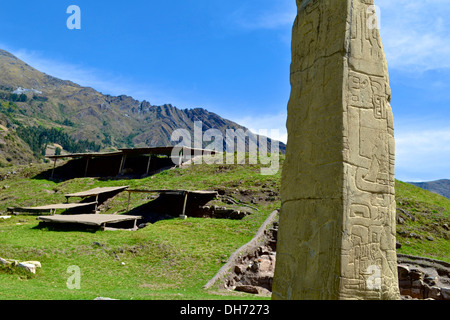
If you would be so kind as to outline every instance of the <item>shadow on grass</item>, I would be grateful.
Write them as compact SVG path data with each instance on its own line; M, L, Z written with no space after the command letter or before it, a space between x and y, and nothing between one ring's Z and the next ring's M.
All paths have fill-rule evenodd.
M140 156L127 158L124 165L122 172L120 172L120 167L122 163L122 156L90 158L88 162L86 158L77 158L67 161L62 164L58 165L54 168L53 167L34 176L32 179L41 180L65 181L77 178L86 177L95 177L104 180L141 179L171 168L175 166L171 159L166 158L152 157L149 167L148 164L148 157Z
M93 233L93 234L101 230L100 228L96 228L92 226L83 225L79 224L71 223L55 223L41 222L36 226L31 229L55 232L82 232Z

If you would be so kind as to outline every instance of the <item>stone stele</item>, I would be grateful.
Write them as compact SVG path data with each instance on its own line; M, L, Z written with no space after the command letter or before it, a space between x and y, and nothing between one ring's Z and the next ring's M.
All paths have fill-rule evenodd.
M355 299L399 299L396 250L396 216L394 166L395 152L393 116L390 104L391 92L389 84L387 64L379 33L373 0L297 0L298 13L293 28L291 78L291 95L288 106L288 140L286 158L283 170L281 194L282 202L277 249L277 258L272 299L316 300Z

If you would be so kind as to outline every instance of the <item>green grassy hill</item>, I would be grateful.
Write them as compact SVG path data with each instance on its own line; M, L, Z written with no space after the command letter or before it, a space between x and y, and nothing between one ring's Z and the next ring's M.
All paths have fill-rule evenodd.
M450 180L448 179L441 179L441 180L425 182L407 182L409 183L431 192L437 193L450 199Z
M6 220L0 219L0 257L25 261L36 260L42 262L42 270L32 277L0 271L0 299L93 299L99 296L121 299L207 299L242 298L242 294L231 293L226 296L204 291L202 287L213 277L234 251L252 239L263 222L280 204L275 193L279 186L280 175L272 176L261 176L259 166L214 165L210 166L194 166L166 171L144 179L134 180L117 180L101 181L90 177L59 182L31 178L48 167L24 166L16 169L16 174L10 174L6 180L0 181L0 212L5 212L8 206L29 206L65 202L64 193L85 190L100 186L128 185L132 188L163 189L179 189L222 190L237 200L241 199L249 204L257 197L257 203L250 204L260 210L240 220L190 218L186 220L174 219L161 221L134 232L126 231L100 231L96 232L66 231L56 231L38 227L35 216L18 215ZM81 268L81 290L69 290L65 284L69 276L67 268L74 265ZM127 193L121 193L104 207L104 213L124 212L127 202ZM131 210L149 201L147 194L136 194L131 197ZM0 177L6 175L6 169L0 169ZM244 296L251 299L256 297Z
M225 138L226 129L243 130L245 133L248 129L203 108L180 109L170 104L156 106L147 101L139 101L127 95L112 96L103 94L90 87L83 87L70 81L59 79L43 73L22 61L8 52L0 49L0 126L0 167L12 164L16 165L39 160L47 143L58 143L68 152L73 153L135 147L151 147L173 145L179 141L172 141L172 133L178 129L186 129L193 135L196 121L201 121L205 131L211 128L219 130ZM18 143L11 143L3 138L4 125L9 127L8 136ZM257 135L249 135L249 139L257 143ZM14 152L22 155L4 157L7 150L10 155ZM237 141L244 141L248 146L248 140L238 136ZM284 151L285 145L280 142L280 150ZM205 140L204 147L210 144Z
M271 212L280 207L279 190L281 173L271 176L261 176L259 165L198 165L170 170L144 179L128 180L107 180L91 178L83 178L57 182L32 178L49 167L48 165L15 167L15 174L7 174L7 168L0 170L0 196L0 213L5 212L8 206L33 206L65 201L64 193L76 192L96 187L127 185L131 188L219 190L238 202L258 208L252 214L240 220L194 218L163 220L136 231L100 231L96 232L60 231L39 227L35 217L20 215L7 220L0 219L0 257L11 259L40 261L43 267L32 277L6 270L0 271L0 299L93 299L99 296L120 299L259 299L260 297L238 293L219 293L201 289L223 265L233 252L251 239ZM444 227L449 225L450 200L405 183L397 182L398 224L398 242L403 245L398 252L450 261L449 231ZM116 196L103 207L103 213L123 213L128 200L126 192ZM66 269L74 265L81 268L81 290L69 290L65 283L71 275ZM131 210L151 200L148 194L136 194L131 197ZM217 205L231 206L217 201Z
M398 251L401 253L438 259L443 261L450 262L450 200L447 198L412 185L398 181L396 182L397 220L397 240L402 246Z
M36 160L34 155L28 144L25 143L17 134L15 128L14 130L12 124L6 116L0 112L0 168L10 166L14 164L28 164ZM0 106L1 104L1 98L0 100Z

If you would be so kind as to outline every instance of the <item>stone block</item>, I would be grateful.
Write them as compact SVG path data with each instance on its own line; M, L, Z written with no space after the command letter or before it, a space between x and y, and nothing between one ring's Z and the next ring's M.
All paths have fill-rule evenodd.
M281 208L277 247L277 257L272 299L400 299L396 255L395 151L393 115L390 104L391 94L387 65L378 29L369 28L366 22L374 13L369 10L374 0L345 0L339 1L317 0L297 0L298 13L294 23L292 39L291 94L288 105L288 141L281 185Z

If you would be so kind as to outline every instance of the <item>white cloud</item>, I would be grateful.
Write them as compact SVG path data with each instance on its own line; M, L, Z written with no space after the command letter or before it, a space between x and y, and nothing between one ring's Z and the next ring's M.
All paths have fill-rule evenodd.
M390 70L401 71L395 75L410 87L425 88L434 88L441 95L446 93L448 72L450 68L450 8L448 0L379 0L375 3L380 7L381 17L381 34ZM400 121L396 121L396 172L397 178L403 181L427 181L446 178L450 178L450 128L445 118L428 117L424 114L416 117L411 109L411 118L402 117ZM440 78L426 79L423 73L429 71L440 71ZM408 103L400 101L396 103Z
M267 5L266 1L263 6L259 3L252 7L248 7L244 3L241 7L234 11L231 17L231 21L236 25L244 29L250 30L273 29L282 29L287 28L291 29L297 12L295 1L289 0L278 0ZM257 10L261 8L267 8L263 10Z
M450 12L450 7L447 0L398 0L394 1L390 0L380 0L376 2L380 9L381 34L387 57L390 68L398 69L402 71L415 72L450 68L450 61L448 58L450 55L450 24L449 20Z
M287 144L287 131L286 126L287 114L286 112L282 112L277 114L268 114L248 115L244 117L237 119L229 119L247 128L252 132L259 134L266 135L264 132L266 131L268 137L282 142Z
M444 122L441 123L435 119L406 119L396 126L396 172L397 178L403 181L429 181L441 179L450 178L450 126ZM262 133L261 130L267 130L267 136L283 142L287 144L287 134L286 123L287 115L285 111L277 114L250 115L237 119L230 119L246 127L255 133ZM271 135L271 133L280 133L277 135Z
M236 22L243 28L252 30L255 29L277 29L282 27L291 26L295 18L295 11L293 15L291 12L266 12L259 16L253 17L253 19L248 20L236 13Z
M397 126L396 131L396 171L399 179L405 181L427 181L441 179L450 178L450 128L448 125L435 128L431 128L418 122L403 126Z

